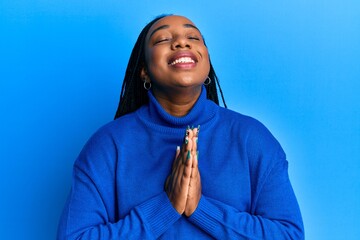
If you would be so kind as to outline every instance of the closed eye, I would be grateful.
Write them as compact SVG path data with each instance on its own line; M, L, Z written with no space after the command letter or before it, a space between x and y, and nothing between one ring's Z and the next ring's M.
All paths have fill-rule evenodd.
M162 39L155 41L155 44L157 44L168 41L171 39L169 38L166 38Z
M195 36L190 36L187 38L191 40L195 40L199 41L201 39L199 37Z

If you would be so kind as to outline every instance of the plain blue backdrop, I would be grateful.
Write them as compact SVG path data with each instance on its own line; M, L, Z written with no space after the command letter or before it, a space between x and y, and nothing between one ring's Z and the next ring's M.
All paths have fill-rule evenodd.
M0 206L0 239L16 239L47 240L55 238L58 220L70 188L72 165L85 142L100 126L112 120L118 103L120 88L131 49L142 27L154 17L162 13L175 13L187 16L197 24L205 36L214 67L219 77L229 108L254 117L263 122L280 141L288 156L290 177L302 211L307 239L314 240L360 239L360 2L356 0L238 1L227 0L217 1L160 1L30 0L26 1L10 0L0 0Z

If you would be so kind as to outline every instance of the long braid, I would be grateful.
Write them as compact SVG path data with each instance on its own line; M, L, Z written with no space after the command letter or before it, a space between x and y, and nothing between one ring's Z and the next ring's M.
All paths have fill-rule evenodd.
M166 16L160 16L152 21L143 29L138 38L132 51L127 67L121 91L120 99L117 111L115 115L115 119L126 114L134 111L144 104L148 101L146 90L141 86L140 72L145 63L144 56L144 44L147 33L151 26L158 20Z
M225 108L227 108L227 107L224 97L223 92L220 85L219 80L214 70L212 65L209 66L211 66L210 71L210 73L212 73L214 79L214 83L215 81L219 89L222 100L223 103ZM215 85L214 90L216 93L216 99L218 95L217 94L217 90Z

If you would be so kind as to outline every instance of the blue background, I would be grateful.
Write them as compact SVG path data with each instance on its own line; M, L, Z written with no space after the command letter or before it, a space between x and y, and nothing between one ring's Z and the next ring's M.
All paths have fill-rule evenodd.
M254 117L263 122L279 140L287 153L290 164L290 175L302 212L306 230L306 238L311 240L360 239L360 2L356 0L240 1L148 1L42 0L32 1L0 0L0 9L0 191L0 239L54 239L59 217L70 188L72 165L85 142L95 130L113 118L118 102L122 79L133 44L144 25L157 15L163 13L175 13L185 15L194 21L202 31L206 39L215 69L220 79L229 108Z

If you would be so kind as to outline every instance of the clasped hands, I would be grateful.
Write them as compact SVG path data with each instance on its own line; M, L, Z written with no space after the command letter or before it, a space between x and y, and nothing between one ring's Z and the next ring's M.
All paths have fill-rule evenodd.
M165 190L171 203L179 214L183 214L188 217L196 210L201 197L201 186L200 173L198 167L198 155L197 145L198 135L200 128L191 128L187 127L185 139L181 149L178 147L176 151L176 156L172 166L172 170L165 183Z

